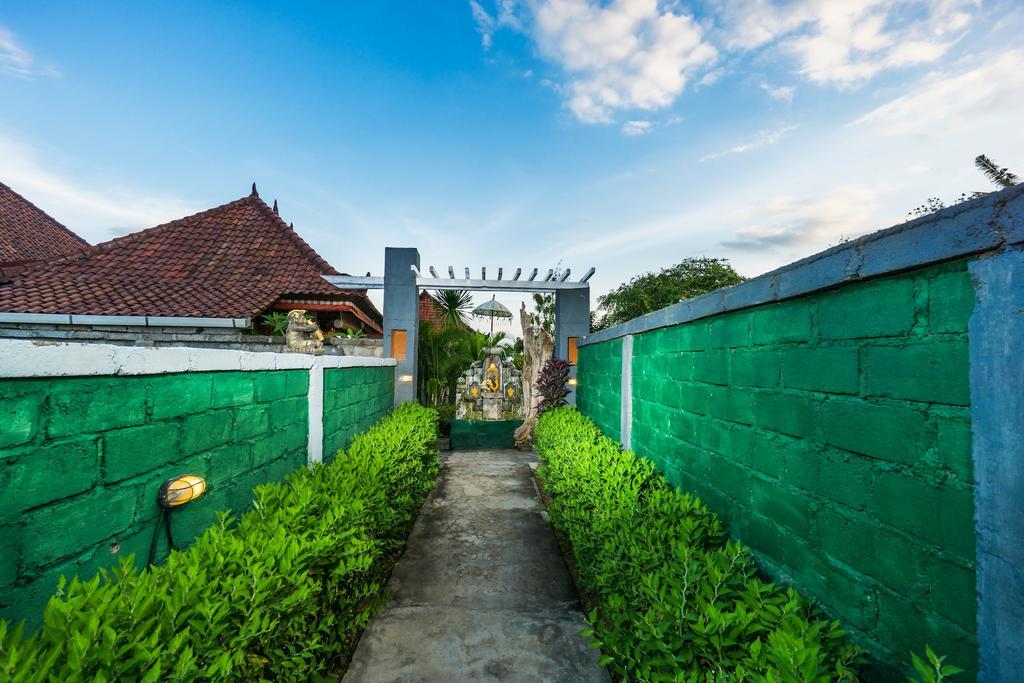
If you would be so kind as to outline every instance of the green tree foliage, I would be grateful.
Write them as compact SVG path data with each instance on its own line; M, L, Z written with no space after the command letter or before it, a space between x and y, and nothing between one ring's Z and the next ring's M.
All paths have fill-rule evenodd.
M51 681L308 681L340 678L366 623L385 598L383 588L421 506L438 473L436 412L406 403L339 453L330 464L298 469L284 482L257 486L252 509L236 521L226 513L187 550L172 552L164 565L139 573L127 559L113 574L102 573L90 581L65 581L44 610L42 632L31 635L0 621L0 680L21 683Z
M655 273L649 272L635 277L598 299L599 305L605 312L603 317L593 325L596 330L626 322L637 317L660 309L678 302L725 286L737 284L746 280L733 269L727 259L702 257L686 259L680 263Z
M434 296L442 312L442 327L446 329L468 327L468 317L472 308L473 301L471 293L466 290L439 290Z
M545 294L535 293L532 295L534 303L534 312L538 319L542 328L548 333L553 335L555 330L555 295L549 293Z
M499 332L490 335L465 327L455 327L436 330L425 320L420 326L418 364L418 395L424 404L434 406L453 405L455 398L455 389L459 377L474 361L483 359L486 354L485 349L497 346L502 348L503 357L513 357L514 349L512 345L500 343L506 339L505 332Z

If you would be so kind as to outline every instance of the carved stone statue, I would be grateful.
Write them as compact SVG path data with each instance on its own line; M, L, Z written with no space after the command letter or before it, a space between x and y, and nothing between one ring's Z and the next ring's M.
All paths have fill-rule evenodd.
M319 354L323 352L323 342L324 336L315 320L307 316L305 309L296 309L288 312L288 323L285 336L288 349L297 352Z
M524 422L515 432L515 444L521 448L530 447L534 440L538 408L541 398L536 388L540 372L549 359L553 356L554 340L551 334L544 329L539 318L527 312L525 302L521 308L520 314L523 331L524 351L524 363L522 375L522 389Z
M502 420L518 419L522 416L521 389L521 379L519 371L514 368L510 360L502 358L503 347L492 347L484 350L486 355L483 361L474 361L471 365L457 380L456 403L456 419Z

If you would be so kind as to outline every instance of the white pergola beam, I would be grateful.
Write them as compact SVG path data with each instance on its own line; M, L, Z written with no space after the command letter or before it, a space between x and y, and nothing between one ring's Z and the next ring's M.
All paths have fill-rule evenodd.
M487 280L485 267L481 267L481 279L473 279L468 267L464 268L465 278L455 278L454 266L448 266L448 278L439 277L436 267L429 266L430 277L425 277L414 264L409 267L416 275L416 285L422 289L445 290L502 291L535 292L550 292L585 289L589 287L587 282L595 272L595 268L590 267L578 282L569 281L571 268L557 274L553 269L549 269L542 280L538 280L539 268L533 268L527 280L520 280L523 268L517 268L511 280L503 280L503 268L498 268L497 280ZM342 289L383 289L385 285L385 278L381 276L331 276L323 276L325 280Z

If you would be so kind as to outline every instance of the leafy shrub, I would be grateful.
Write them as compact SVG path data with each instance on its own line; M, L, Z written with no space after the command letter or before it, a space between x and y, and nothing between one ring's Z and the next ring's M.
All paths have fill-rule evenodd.
M542 399L538 405L538 416L554 408L565 406L568 393L568 383L570 365L566 360L552 357L545 364L538 376L537 389Z
M441 437L448 437L451 433L451 422L455 417L456 409L454 405L440 404L431 407L438 412L439 420L439 432Z
M917 675L909 680L919 683L940 683L965 671L952 665L944 664L946 656L939 656L926 644L925 656L924 660L917 653L911 653L913 667Z
M539 473L553 502L549 511L552 523L569 541L575 556L581 591L597 604L588 617L593 644L603 649L602 662L625 681L855 681L860 650L846 640L837 622L830 622L792 589L782 591L760 578L746 548L725 538L718 519L699 499L671 487L648 460L638 458L601 433L593 422L573 409L563 408L547 412L538 421L536 449L542 463Z
M111 574L104 572L90 581L63 583L44 611L42 632L25 637L22 629L0 621L0 679L15 681L148 681L208 679L305 681L341 668L349 658L362 628L383 599L382 587L437 472L437 414L429 409L407 403L358 438L331 463L297 471L284 482L256 487L253 508L234 524L226 513L186 551L172 553L164 565L139 574L128 559Z

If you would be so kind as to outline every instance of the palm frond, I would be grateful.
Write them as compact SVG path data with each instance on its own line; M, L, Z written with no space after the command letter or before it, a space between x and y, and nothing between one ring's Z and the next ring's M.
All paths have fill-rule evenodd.
M991 181L995 184L1002 187L1012 187L1020 182L1019 178L1007 168L999 166L985 155L981 154L975 158L975 166Z

